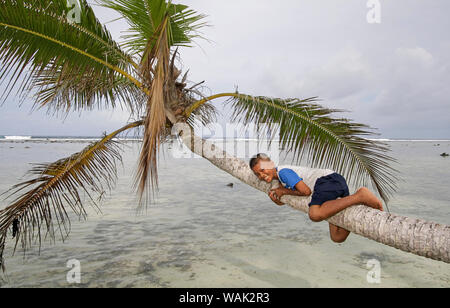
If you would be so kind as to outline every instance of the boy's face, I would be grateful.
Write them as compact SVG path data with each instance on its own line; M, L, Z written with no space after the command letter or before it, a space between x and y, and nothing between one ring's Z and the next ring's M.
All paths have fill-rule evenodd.
M265 181L268 183L271 183L275 175L275 165L272 161L268 160L265 160L261 159L252 169L254 173L260 180Z

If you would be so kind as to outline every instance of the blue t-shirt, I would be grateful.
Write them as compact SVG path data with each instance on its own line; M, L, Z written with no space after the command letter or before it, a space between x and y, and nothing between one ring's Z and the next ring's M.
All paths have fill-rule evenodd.
M300 178L297 173L291 169L285 168L278 172L279 179L280 181L284 187L292 190L296 190L295 185L304 179Z

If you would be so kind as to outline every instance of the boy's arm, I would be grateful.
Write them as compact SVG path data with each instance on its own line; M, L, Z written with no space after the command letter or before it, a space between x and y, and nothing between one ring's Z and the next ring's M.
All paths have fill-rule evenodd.
M269 197L271 193L276 195L276 199L280 200L280 199L283 195L304 196L310 196L311 194L311 189L303 182L305 181L299 181L295 186L296 190L288 189L284 187L281 186L277 188L273 189L269 192Z
M268 194L271 200L275 203L280 206L284 205L284 203L279 200L277 195L276 195L274 190L270 190Z

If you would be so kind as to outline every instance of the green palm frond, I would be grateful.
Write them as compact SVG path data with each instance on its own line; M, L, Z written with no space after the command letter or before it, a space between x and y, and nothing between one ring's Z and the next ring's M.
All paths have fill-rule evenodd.
M12 196L22 192L20 196L15 199L11 205L0 211L0 267L4 266L3 254L9 229L12 229L13 235L16 239L15 251L19 241L24 251L35 242L41 243L42 239L48 235L54 240L58 231L63 241L70 231L70 220L67 209L71 208L74 213L80 217L86 218L86 214L81 193L84 192L91 201L96 205L91 193L97 193L101 198L106 190L111 190L116 180L116 164L121 160L120 149L117 141L113 140L117 135L125 131L142 125L142 120L130 124L104 137L99 141L92 143L82 151L53 163L36 165L28 172L36 177L16 185L10 190Z
M198 126L198 123L201 123L202 126L207 126L213 123L217 122L218 111L216 107L212 104L208 103L204 103L206 104L203 104L198 108L192 112L191 116L187 119L187 123L191 126L194 127Z
M264 125L271 131L279 131L280 145L293 155L298 162L305 157L313 168L319 167L330 168L344 175L356 185L367 186L370 182L386 202L396 189L396 170L391 167L389 163L396 161L386 154L389 150L385 143L364 138L375 134L367 125L352 122L344 118L336 118L331 115L339 110L329 109L317 104L317 98L299 99L274 99L266 97L258 97L235 93L229 100L234 110L232 118L245 124L254 123L258 125Z
M165 17L169 15L170 21L168 28L169 34L169 46L191 46L194 38L201 37L198 30L208 25L203 21L205 15L199 14L185 5L168 3L164 0L96 0L99 4L112 9L120 13L127 21L130 27L129 34L124 36L125 41L124 44L133 54L139 54L143 55L145 50L151 50L154 46L158 37L158 29Z
M185 91L186 98L185 102L189 115L187 115L185 109L185 114L186 122L192 127L196 127L207 126L213 123L217 122L217 118L219 114L218 109L198 90L191 88ZM193 102L197 102L200 100L206 100L196 108L191 109L192 105L188 106Z
M69 9L66 0L47 0L31 1L17 0L13 1L3 0L0 3L0 57L2 66L0 68L0 79L7 76L11 79L7 87L7 96L13 88L17 86L19 79L24 80L17 90L22 93L30 91L38 87L37 96L37 104L43 104L49 106L52 101L47 90L51 88L53 92L53 97L57 97L56 106L61 102L62 94L66 89L57 77L65 72L61 79L74 84L91 79L91 81L99 80L98 90L96 95L109 101L116 99L111 89L117 86L118 77L127 79L139 88L141 84L133 75L133 71L137 66L130 57L116 44L107 30L97 20L91 8L85 0L80 0L80 23L71 22L67 16ZM54 72L53 78L45 79ZM44 79L46 86L42 88ZM65 103L69 104L68 96Z
M72 67L68 69L66 64L61 67L56 69L44 69L35 76L33 76L33 87L36 91L34 107L41 108L46 107L49 112L65 114L72 110L88 110L108 108L115 108L119 106L126 109L135 118L139 118L143 112L143 104L147 99L145 92L134 83L121 75L108 75L104 74L100 75L96 74L94 69L87 68L83 75L72 74Z

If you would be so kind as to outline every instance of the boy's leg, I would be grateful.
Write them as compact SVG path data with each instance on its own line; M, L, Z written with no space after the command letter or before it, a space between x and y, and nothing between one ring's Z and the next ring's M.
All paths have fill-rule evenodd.
M326 219L334 215L348 207L359 204L363 204L371 207L376 209L383 210L382 204L380 200L368 189L363 187L358 190L355 194L342 198L334 200L327 201L321 205L311 205L309 209L309 217L314 221L318 222Z
M333 242L340 243L344 242L346 240L350 233L351 232L345 229L329 223L329 226L330 236Z

